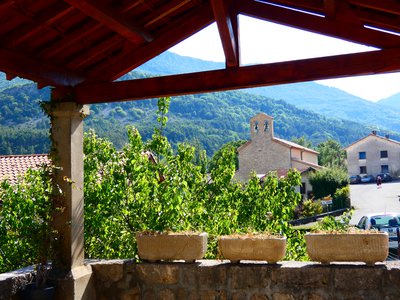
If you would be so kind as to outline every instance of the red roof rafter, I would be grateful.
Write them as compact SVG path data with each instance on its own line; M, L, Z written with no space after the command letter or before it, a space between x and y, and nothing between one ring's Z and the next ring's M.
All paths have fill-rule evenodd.
M397 1L386 1L366 0L348 0L351 4L355 4L364 7L373 9L378 11L396 14L400 14L400 3Z
M257 2L259 1L245 1L247 2L238 1L238 10L242 13L249 16L293 27L350 41L363 44L369 46L381 48L396 48L400 46L400 36L395 36L391 34L370 29L360 26L355 26L352 24L340 22L335 20L287 9L273 5Z
M24 16L24 17L28 19L25 23L23 27L18 29L17 31L13 31L8 41L6 38L1 41L4 43L10 44L13 46L17 46L25 40L33 36L41 30L44 29L48 29L53 30L50 26L54 23L59 19L69 13L73 9L62 2L57 2L50 6L45 10L41 11L39 15L32 17ZM23 15L22 12L19 14ZM48 17L50 14L51 18Z
M211 2L218 28L221 39L222 44L226 59L226 67L235 67L239 66L239 43L238 39L237 12L233 12L229 10L229 4L233 5L227 1L229 0L212 0Z
M47 59L61 52L66 48L70 46L79 41L86 36L91 34L103 26L102 24L96 23L92 21L87 23L80 28L75 29L74 31L69 33L65 33L63 38L59 41L55 42L50 46L45 48L44 50L39 53L42 56Z
M143 39L148 42L153 41L153 36L143 28L137 24L130 20L126 19L111 7L104 5L102 1L86 0L63 0L66 2L80 10L121 35L122 36L133 42L138 43L142 42Z
M68 71L64 68L55 66L39 60L31 56L29 57L16 52L0 48L1 67L4 72L13 74L12 76L17 75L37 82L46 85L50 84L56 86L72 86L83 81L84 77L72 72Z
M177 95L239 88L262 85L268 85L353 75L383 73L399 70L397 52L400 47L400 2L396 0L219 0L128 0L121 1L100 0L8 0L0 2L0 16L4 21L0 29L0 71L5 72L8 79L18 76L36 81L41 86L54 85L61 98L64 90L76 91L80 102L84 103L133 99L143 99L165 95ZM240 67L238 15L240 14L381 49L375 52L320 58L247 67ZM226 60L226 69L222 70L139 80L115 84L110 82L143 64L214 22L217 24ZM259 32L259 39L267 38L267 33Z
M400 70L400 49L390 49L359 53L317 58L252 66L178 75L98 84L80 85L75 88L76 98L78 102L83 104L144 99L165 96L172 96L253 87L331 78L392 72ZM62 97L62 89L58 95Z
M199 31L213 22L213 16L211 7L208 4L199 8L178 21L167 30L154 39L151 43L145 45L128 53L123 53L107 62L106 64L97 68L88 74L90 78L96 78L97 81L111 81L116 79L136 68L150 59L160 54L198 31Z

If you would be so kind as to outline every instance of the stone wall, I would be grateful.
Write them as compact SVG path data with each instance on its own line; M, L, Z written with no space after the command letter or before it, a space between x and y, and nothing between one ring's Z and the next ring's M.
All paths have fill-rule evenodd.
M251 263L231 264L226 261L203 260L193 264L179 263L146 263L136 264L129 261L114 260L110 261L93 263L92 267L94 275L97 299L224 299L273 300L308 299L399 299L400 291L400 262L388 262L369 267L364 264L341 264L321 265L317 263L289 262L283 262L275 265L260 263Z
M219 299L246 300L290 300L300 299L304 300L341 299L381 299L390 300L399 299L400 291L400 261L380 263L370 267L362 263L346 263L326 265L309 262L281 262L275 265L256 262L248 262L237 264L231 264L227 261L203 260L193 263L176 262L172 263L135 263L130 260L109 260L90 263L93 271L92 279L96 295L91 295L90 299L109 300L118 299L125 300L132 299L159 300L188 299L215 300ZM30 273L33 269L27 269L5 274L0 274L0 299L18 299L11 297L11 291L18 278Z

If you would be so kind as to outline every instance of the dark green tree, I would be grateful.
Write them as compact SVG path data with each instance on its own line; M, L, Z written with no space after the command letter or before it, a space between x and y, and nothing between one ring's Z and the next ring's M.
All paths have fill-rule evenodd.
M343 149L339 142L332 139L328 139L327 141L321 143L317 146L317 150L319 153L318 159L320 165L328 167L333 167L340 168L344 170L347 170L345 163L346 153Z

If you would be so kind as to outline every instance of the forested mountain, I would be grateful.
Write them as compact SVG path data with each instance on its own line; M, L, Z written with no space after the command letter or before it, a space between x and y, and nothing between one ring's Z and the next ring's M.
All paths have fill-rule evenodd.
M400 93L395 94L387 98L381 100L376 103L380 104L378 105L385 106L397 109L399 112L400 110Z
M297 138L303 136L312 141L315 145L329 138L336 139L344 145L348 144L368 133L371 129L357 123L338 119L331 119L312 112L297 108L281 100L276 100L239 91L213 93L176 97L172 98L166 134L173 143L186 141L202 146L210 156L216 150L225 143L233 140L248 139L249 133L249 118L260 112L265 112L275 118L275 135L285 139ZM49 89L37 90L34 84L15 86L0 92L0 154L40 153L47 152L49 148L48 135L48 121L40 107L39 102L49 100ZM85 121L85 130L92 128L101 136L108 137L120 148L126 141L126 125L132 125L137 126L145 140L151 136L156 122L157 99L138 101L91 105L91 114ZM390 133L393 138L400 137ZM142 77L143 73L136 75Z
M400 131L400 111L395 111L390 107L384 106L388 103L374 103L347 93L339 89L333 87L329 87L313 82L305 82L301 83L288 84L265 87L246 89L248 93L260 95L275 99L281 99L297 107L313 111L331 118L336 118L345 119L364 124L369 127L374 127L379 130L385 130ZM151 61L138 68L143 71L158 74L167 74L182 73L223 68L225 64L205 61L188 57L183 57L169 52L165 52ZM400 99L397 101L393 101L391 103L397 102L397 108L400 108Z
M186 141L203 147L209 156L225 142L249 138L249 119L260 111L275 117L275 135L288 140L304 136L315 145L329 138L337 139L342 145L346 145L366 135L373 129L380 129L379 134L388 134L395 139L400 139L399 135L379 127L373 122L361 124L334 116L344 115L351 119L355 119L354 115L349 116L350 112L367 120L372 117L363 100L336 89L309 82L307 83L260 88L250 90L192 95L172 98L166 134L174 144ZM20 85L29 81L16 78L12 81L6 81L4 74L0 74L0 154L44 153L49 150L48 128L48 119L41 110L39 102L49 100L50 92L48 88L38 90L34 84ZM157 99L138 101L91 105L91 114L85 121L85 130L92 128L101 136L109 138L118 148L126 142L126 125L133 125L138 127L144 139L150 138L156 123ZM159 74L179 73L222 68L223 64L183 57L167 52L145 64L136 71L125 75L123 79L141 78ZM400 119L392 120L394 113L387 112L387 118L382 120L388 124L388 128L395 128ZM318 114L309 110L329 112L329 117ZM375 108L376 118L384 110ZM306 105L310 110L298 108ZM295 103L297 107L288 103Z

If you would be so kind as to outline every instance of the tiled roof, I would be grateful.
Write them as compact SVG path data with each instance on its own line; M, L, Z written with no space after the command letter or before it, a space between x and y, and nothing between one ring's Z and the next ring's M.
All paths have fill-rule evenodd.
M375 133L371 133L366 136L352 143L343 149L346 150L347 150L358 143L364 140L371 138L376 138L385 141L395 144L400 145L400 142L389 138L389 136L386 137L380 136Z
M29 155L12 155L0 156L0 180L8 179L11 183L15 183L19 175L23 175L29 168L34 169L41 165L45 164L49 164L49 159L47 154L33 154Z
M273 140L280 142L280 143L285 145L289 147L297 148L301 150L317 154L320 153L314 150L303 146L293 142L278 138L274 137L273 136Z

